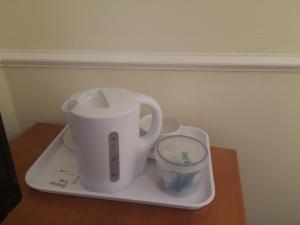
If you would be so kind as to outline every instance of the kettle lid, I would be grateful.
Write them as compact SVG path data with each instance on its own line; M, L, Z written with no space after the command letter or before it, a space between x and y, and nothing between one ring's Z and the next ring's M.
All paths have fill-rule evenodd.
M97 88L99 89L94 89L83 92L78 93L74 95L64 103L63 108L64 111L69 111L76 115L81 117L92 118L106 118L118 116L129 113L135 110L139 107L139 103L136 97L134 92L125 89L117 88ZM69 107L69 109L67 110L64 109Z

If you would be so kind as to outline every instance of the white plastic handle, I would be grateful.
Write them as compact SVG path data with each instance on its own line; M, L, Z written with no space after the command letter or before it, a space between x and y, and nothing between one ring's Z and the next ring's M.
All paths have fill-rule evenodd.
M138 99L141 104L146 106L150 108L152 115L152 121L151 126L148 132L142 137L141 138L140 143L140 147L141 151L140 152L141 156L140 159L139 174L142 174L145 170L146 161L150 150L153 144L154 144L158 137L160 133L162 126L162 113L159 104L152 98L148 96L144 95L138 94Z

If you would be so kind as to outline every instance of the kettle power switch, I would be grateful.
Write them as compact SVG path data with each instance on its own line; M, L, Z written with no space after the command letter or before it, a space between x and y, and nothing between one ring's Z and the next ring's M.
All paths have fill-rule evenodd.
M109 155L110 173L110 180L113 182L115 182L119 180L120 171L119 168L119 136L117 132L112 132L108 135L109 151Z

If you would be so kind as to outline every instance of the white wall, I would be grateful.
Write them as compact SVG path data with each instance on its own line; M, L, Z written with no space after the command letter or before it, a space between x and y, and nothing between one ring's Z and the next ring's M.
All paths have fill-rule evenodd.
M2 69L1 67L0 69L0 110L5 128L7 136L9 140L10 141L19 134L20 130L17 118L14 107L8 87L6 78Z
M22 130L37 121L44 121L54 123L64 123L64 118L60 108L65 99L77 91L100 86L116 86L128 88L154 97L160 104L164 112L175 116L182 120L184 124L199 127L207 131L211 139L212 145L237 149L238 154L248 219L250 224L273 224L299 224L298 207L300 203L299 195L300 185L300 168L299 164L300 154L299 148L300 142L299 136L300 132L300 77L298 73L272 73L210 72L136 71L102 70L38 69L5 69L9 84Z
M141 0L116 1L106 0L63 0L55 1L17 0L13 1L2 0L0 9L1 21L0 48L66 49L134 51L181 51L204 52L223 52L298 53L300 49L300 31L298 21L300 21L300 2L293 0L228 0L224 1L216 0L189 0L188 2L180 0L161 0L157 1Z

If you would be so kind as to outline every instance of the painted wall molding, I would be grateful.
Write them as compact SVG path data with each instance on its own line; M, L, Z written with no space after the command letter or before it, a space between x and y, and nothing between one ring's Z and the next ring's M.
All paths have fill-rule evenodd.
M162 70L176 70L191 71L204 70L227 71L287 71L296 72L300 71L300 54L226 54L218 53L208 54L176 52L105 52L83 51L62 51L28 50L7 50L0 50L0 67L35 68L67 68L90 69L139 69Z

